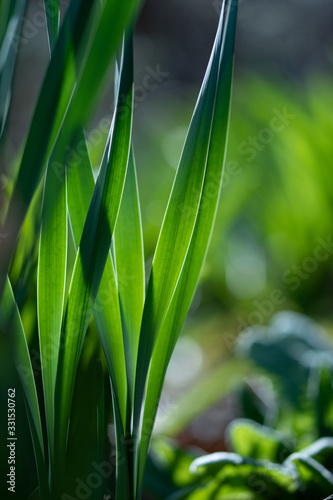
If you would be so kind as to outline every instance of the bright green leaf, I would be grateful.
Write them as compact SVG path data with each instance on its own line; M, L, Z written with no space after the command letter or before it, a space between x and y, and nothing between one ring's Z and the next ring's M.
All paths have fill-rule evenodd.
M51 460L53 459L54 417L55 412L54 403L55 387L61 327L63 310L66 276L67 254L67 208L66 185L64 180L58 190L59 180L55 171L49 166L47 170L44 189L38 268L37 299L37 305L40 349L42 370L44 399L50 451Z
M231 449L235 452L243 456L255 459L268 460L277 463L282 463L285 459L292 451L285 438L280 432L274 430L247 419L236 419L227 427L227 434Z
M131 151L122 201L115 230L114 243L114 248L119 297L122 318L125 347L127 356L128 378L130 386L130 390L132 394L135 373L140 330L145 294L145 275L143 241L141 217L134 155Z

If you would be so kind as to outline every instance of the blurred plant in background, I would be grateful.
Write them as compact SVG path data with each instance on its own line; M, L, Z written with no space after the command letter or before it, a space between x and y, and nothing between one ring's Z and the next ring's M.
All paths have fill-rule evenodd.
M233 418L225 430L225 442L223 446L229 452L217 452L200 457L200 449L191 446L185 451L170 441L157 440L146 474L147 488L160 498L165 498L163 491L168 491L171 499L205 500L209 498L267 500L283 497L293 499L322 499L333 490L333 413L332 409L333 393L332 381L333 377L332 353L333 342L319 325L302 314L284 311L277 314L273 317L269 327L253 327L241 332L236 349L237 355L243 362L241 366L245 375L244 364L251 373L246 380L238 380L238 388L233 391L238 404L238 411L242 418ZM183 427L189 424L198 410L202 412L212 401L203 390L197 387L169 412L168 418L159 430L163 434L174 438ZM215 388L225 384L225 376L235 378L239 366L232 360L230 368L216 371L205 386L205 390L216 396ZM205 418L201 423L201 430L205 433Z

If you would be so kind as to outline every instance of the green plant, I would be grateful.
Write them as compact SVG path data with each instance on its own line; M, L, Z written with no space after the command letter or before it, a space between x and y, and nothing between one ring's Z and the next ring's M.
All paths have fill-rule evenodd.
M141 498L143 478L150 440L166 369L192 300L209 243L219 198L228 130L237 1L224 1L212 54L190 125L159 237L146 290L144 257L136 169L131 143L133 98L133 56L132 41L137 0L115 1L80 0L70 3L59 33L59 1L45 1L51 57L40 93L16 176L2 212L2 233L6 235L5 244L1 246L0 276L1 302L0 326L2 333L11 335L17 368L21 378L38 473L38 493L41 500L73 498L74 480L67 467L72 428L76 377L85 337L93 316L110 378L117 453L115 494L118 500L132 500ZM83 127L96 103L105 74L125 31L115 77L116 107L96 182L93 175ZM38 255L37 298L38 337L42 376L42 393L36 385L27 339L11 282L11 274L19 267L24 284L34 276L34 266L28 271L27 248ZM105 437L103 376L99 363L97 369L97 384L100 388L94 407L97 445L90 460L101 456ZM40 217L39 249L26 238L26 226L39 226ZM11 76L0 80L6 101L10 98ZM68 147L81 151L69 163ZM8 9L7 24L18 14ZM212 181L217 187L212 197L209 189ZM7 106L3 106L2 123L5 123ZM71 266L71 252L75 260ZM132 279L126 284L128 274Z

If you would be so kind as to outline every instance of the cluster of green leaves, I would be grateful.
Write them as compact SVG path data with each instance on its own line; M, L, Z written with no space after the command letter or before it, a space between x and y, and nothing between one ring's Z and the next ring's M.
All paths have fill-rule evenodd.
M71 480L66 478L68 446L72 428L72 409L78 368L85 338L92 316L98 333L111 383L117 454L116 500L140 499L148 449L166 369L192 300L211 236L219 198L228 130L234 42L237 9L234 1L224 1L212 54L190 125L159 236L146 290L144 255L136 169L131 142L134 81L132 44L134 19L138 4L137 0L115 1L79 0L70 3L59 31L59 1L45 1L50 51L51 56L33 116L15 181L2 217L4 221L1 230L7 236L6 244L1 246L0 281L1 304L0 324L2 332L10 332L14 346L14 354L24 390L28 418L36 459L40 499L66 497ZM17 246L25 235L24 229L30 215L35 215L36 205L41 213L37 277L37 303L38 337L42 377L42 397L38 394L26 335L12 286L10 265ZM83 128L98 99L99 92L110 63L120 45L121 49L115 76L116 104L113 119L96 180L93 173ZM104 432L104 390L96 400L98 448L103 448ZM10 100L11 74L2 80L6 100ZM8 20L22 20L23 11L8 9ZM212 178L217 188L214 196L206 196ZM75 258L72 267L68 262L70 246L74 247ZM81 152L69 159L68 149ZM6 121L7 103L3 109L2 124ZM98 379L102 385L103 376L99 367ZM8 66L13 63L8 50Z

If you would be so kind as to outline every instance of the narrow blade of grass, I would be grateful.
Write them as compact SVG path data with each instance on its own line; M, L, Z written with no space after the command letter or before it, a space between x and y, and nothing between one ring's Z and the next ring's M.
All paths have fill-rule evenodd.
M228 6L225 20L222 12L213 53L213 59L218 65L218 72L210 71L209 78L215 80L214 101L211 111L211 125L209 141L207 145L207 155L205 163L205 173L195 220L193 224L193 229L182 268L177 275L178 280L173 289L173 296L169 302L164 321L157 331L157 339L153 353L148 382L143 419L143 424L145 428L145 439L141 440L139 481L142 480L149 441L167 366L179 334L184 322L194 294L208 247L218 204L226 146L229 117L236 15L236 9L234 4ZM201 142L197 146L206 147ZM167 265L167 271L170 272L170 265Z
M103 158L101 167L95 187L85 223L77 255L67 302L62 339L63 347L60 351L57 375L56 392L56 404L57 408L56 419L57 461L58 465L64 467L66 445L71 406L77 367L83 342L108 256L112 237L120 205L126 175L131 139L133 98L133 85L132 42L125 38L120 84L116 110Z
M114 246L117 278L122 319L125 348L128 371L129 395L132 401L139 338L145 293L145 274L143 240L142 228L136 170L133 151L131 151L122 201L115 230Z
M42 498L48 498L48 490L43 439L42 428L37 393L31 361L22 322L9 279L7 278L4 291L0 303L0 326L2 330L11 332L13 340L13 344L15 364L21 381L31 431L39 481L40 493Z
M38 266L37 299L37 305L39 337L45 410L51 460L54 452L54 395L62 318L66 277L67 253L67 208L66 183L62 182L59 190L53 188L59 181L53 168L48 167L46 174L44 190Z

